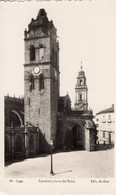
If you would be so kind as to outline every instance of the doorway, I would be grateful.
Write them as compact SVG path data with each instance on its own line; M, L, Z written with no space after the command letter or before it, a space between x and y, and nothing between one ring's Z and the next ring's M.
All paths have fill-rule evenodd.
M72 145L74 150L78 150L83 149L83 140L82 129L79 125L75 125L74 127L73 125L72 132Z

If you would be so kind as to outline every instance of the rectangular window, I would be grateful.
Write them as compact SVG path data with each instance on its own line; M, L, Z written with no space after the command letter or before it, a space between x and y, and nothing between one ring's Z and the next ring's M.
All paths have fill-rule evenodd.
M29 85L30 88L30 91L35 88L35 81L33 76L31 75L29 83L30 87Z
M82 94L80 94L80 102L82 99Z
M44 88L44 78L42 74L41 73L39 80L39 90L45 89Z
M103 132L103 138L105 138L105 132Z
M105 123L106 122L105 115L103 115L103 119L102 122Z

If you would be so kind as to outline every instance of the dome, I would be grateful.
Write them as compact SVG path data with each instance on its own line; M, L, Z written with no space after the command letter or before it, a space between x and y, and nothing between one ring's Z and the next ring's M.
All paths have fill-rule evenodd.
M81 69L78 73L78 77L76 78L81 77L85 77L85 71L84 73L83 68L81 64Z
M85 76L85 72L83 71L79 71L78 75L81 76Z

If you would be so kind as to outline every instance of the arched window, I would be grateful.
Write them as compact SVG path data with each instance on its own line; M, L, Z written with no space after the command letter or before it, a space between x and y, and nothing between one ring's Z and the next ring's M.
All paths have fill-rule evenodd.
M33 61L35 60L35 48L36 47L32 46L30 48L30 60Z
M81 102L82 98L82 94L80 94L79 99Z
M35 83L33 75L31 75L29 80L30 84L30 91L35 88Z
M22 152L22 148L23 142L22 144L22 139L21 135L18 135L16 139L16 143L15 141L16 145L16 152Z
M80 80L80 85L82 85L82 80Z
M44 79L43 74L41 74L39 80L39 84L40 82L39 88L40 90L44 89Z

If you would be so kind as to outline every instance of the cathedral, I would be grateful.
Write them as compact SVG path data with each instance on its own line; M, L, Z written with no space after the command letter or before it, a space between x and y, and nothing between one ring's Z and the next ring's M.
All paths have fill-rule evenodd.
M82 65L78 74L75 89L75 102L73 110L71 107L71 101L69 95L64 96L60 96L60 83L59 60L59 43L57 39L57 30L54 25L53 21L49 21L45 10L41 8L35 20L33 17L27 29L25 29L24 34L25 51L24 56L25 56L24 69L24 98L18 98L5 96L5 160L11 160L36 156L42 153L49 153L50 149L50 142L52 139L54 151L59 150L85 150L92 151L96 149L96 128L93 119L92 111L88 110L88 91L85 74Z

